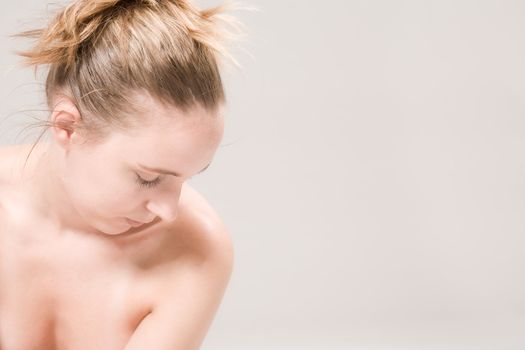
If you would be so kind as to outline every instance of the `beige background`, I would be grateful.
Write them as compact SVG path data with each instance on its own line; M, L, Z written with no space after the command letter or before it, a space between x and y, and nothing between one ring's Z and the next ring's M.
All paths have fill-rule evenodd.
M211 169L191 182L205 194L229 226L236 246L236 264L228 291L202 349L246 350L251 349L475 349L514 350L525 348L525 184L525 39L525 3L518 1L415 1L366 0L289 1L251 0L260 12L238 12L250 35L234 52L244 68L223 73L229 99L226 134ZM19 131L39 114L19 110L43 108L42 79L36 84L31 71L13 67L17 59L9 50L28 45L7 38L7 34L32 25L29 18L45 9L44 0L19 0L0 14L1 111L0 140L2 144L29 142L36 131ZM200 1L204 7L219 1Z

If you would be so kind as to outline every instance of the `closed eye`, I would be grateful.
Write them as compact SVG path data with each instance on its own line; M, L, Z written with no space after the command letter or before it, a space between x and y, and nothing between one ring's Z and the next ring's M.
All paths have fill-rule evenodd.
M142 178L137 174L136 175L136 182L142 187L149 188L153 187L157 185L161 182L161 176L157 177L155 180L149 181L146 180Z

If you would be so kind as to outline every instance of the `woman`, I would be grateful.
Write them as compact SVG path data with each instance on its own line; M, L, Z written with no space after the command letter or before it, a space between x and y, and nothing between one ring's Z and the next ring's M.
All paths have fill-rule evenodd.
M209 166L222 139L224 126L223 109L225 98L217 63L219 53L226 53L219 40L229 33L220 25L233 19L222 15L224 5L201 11L187 0L77 0L61 9L45 29L21 32L15 36L38 38L33 50L17 53L25 57L27 66L49 64L46 86L47 102L52 112L45 126L51 130L52 140L35 145L16 145L0 149L0 350L37 349L186 350L199 348L218 308L232 272L233 260L232 243L227 228L205 199L185 182Z

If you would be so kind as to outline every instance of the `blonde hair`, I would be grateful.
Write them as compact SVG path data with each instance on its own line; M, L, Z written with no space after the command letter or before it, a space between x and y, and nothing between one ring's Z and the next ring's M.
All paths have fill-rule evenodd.
M101 139L114 127L125 128L135 127L146 121L138 121L126 116L141 109L132 101L135 92L146 92L161 103L174 106L184 111L196 105L212 111L226 101L224 89L219 70L220 58L225 57L239 67L237 62L228 51L225 44L242 36L242 24L234 18L223 13L228 9L241 8L238 4L228 2L212 8L201 10L188 0L75 0L58 11L45 28L22 31L10 36L38 39L32 50L14 52L23 57L23 66L34 66L36 72L39 65L50 65L45 84L46 104L53 110L56 97L61 94L68 96L76 105L82 117L78 128L85 130L94 138ZM44 121L41 125L46 128L54 126L50 121Z

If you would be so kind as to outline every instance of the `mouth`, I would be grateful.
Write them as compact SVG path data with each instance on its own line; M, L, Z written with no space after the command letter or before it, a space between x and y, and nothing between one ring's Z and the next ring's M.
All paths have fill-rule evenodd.
M129 219L130 218L126 218L127 221L131 226L136 227L140 226L144 224L145 224L145 223Z
M161 218L160 217L156 217L155 219L147 223L140 223L140 225L136 226L131 222L135 221L127 218L125 218L127 223L128 222L131 227L125 232L118 234L118 236L123 237L121 238L125 239L125 237L136 236L137 234L141 234L143 235L151 231L153 227L158 227L159 225L158 224L162 222Z

